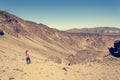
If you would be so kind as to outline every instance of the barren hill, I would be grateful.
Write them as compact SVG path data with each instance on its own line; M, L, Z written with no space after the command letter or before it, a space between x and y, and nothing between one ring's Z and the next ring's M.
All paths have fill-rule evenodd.
M0 67L1 69L0 74L0 79L3 80L36 80L40 78L41 77L45 80L50 80L50 76L52 80L80 80L78 76L79 72L80 71L78 70L83 68L81 64L80 66L82 67L78 68L78 67L81 62L87 61L87 62L103 60L104 56L108 55L109 53L107 48L112 46L114 41L120 39L120 36L116 35L116 36L96 34L80 33L81 34L75 33L69 33L64 31L60 31L56 29L49 28L49 27L43 24L38 24L30 21L26 21L16 16L5 11L0 11L0 57L1 63ZM32 64L28 65L25 64L24 57L24 52L25 50L29 50L32 60ZM61 68L68 64L77 64L77 66L74 66L70 68ZM72 71L68 74L66 74L67 70L66 69ZM71 75L74 72L76 77L72 77ZM70 78L66 79L68 78L64 75L64 72L67 76L71 76ZM55 70L55 71L61 72L56 74L55 72L51 72ZM95 67L93 63L89 63L92 65L91 66ZM103 65L101 64L96 64L96 66ZM83 74L80 74L81 76L85 73L83 69ZM87 79L83 79L85 77L82 77L82 79L81 80L85 80ZM95 78L90 78L92 79L88 79L88 80L92 80ZM90 69L90 67L88 64L83 65L87 65ZM57 79L53 76L57 76L58 79ZM59 77L59 75L63 76L65 77ZM100 71L103 68L101 67L100 67ZM78 71L74 70L75 67ZM88 70L87 67L85 70ZM104 72L102 70L101 73ZM91 72L90 70L88 73ZM86 75L84 76L87 76L87 72ZM106 76L105 79L103 80L106 80ZM63 71L60 70L63 69ZM52 71L48 71L51 70L53 70ZM92 75L95 76L95 74ZM61 64L56 64L59 63Z
M47 57L57 57L61 59L63 58L63 59L69 56L70 55L76 55L76 53L82 50L87 50L91 51L92 49L95 53L96 52L102 51L104 53L99 54L98 52L98 55L103 55L102 57L109 53L108 51L108 47L112 47L111 46L114 41L114 40L119 39L119 36L111 36L96 34L81 33L81 34L74 33L70 33L50 28L47 26L43 24L38 24L30 21L26 21L20 18L5 11L1 11L0 14L0 29L1 33L4 33L4 35L1 35L1 41L3 40L3 41L8 43L8 45L11 45L12 41L14 41L12 45L12 46L17 45L18 48L29 49L33 51L36 51L40 53L38 54L44 55ZM0 45L3 47L4 47L4 45ZM6 39L4 40L2 39ZM32 46L31 44L32 42Z

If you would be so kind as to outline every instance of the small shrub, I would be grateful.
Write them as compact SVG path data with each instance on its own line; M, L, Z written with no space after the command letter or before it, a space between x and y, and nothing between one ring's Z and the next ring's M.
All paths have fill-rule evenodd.
M19 69L12 69L18 71L23 72L23 70Z
M110 55L110 56L105 57L103 60L106 61L116 61L120 60L119 58L115 57Z

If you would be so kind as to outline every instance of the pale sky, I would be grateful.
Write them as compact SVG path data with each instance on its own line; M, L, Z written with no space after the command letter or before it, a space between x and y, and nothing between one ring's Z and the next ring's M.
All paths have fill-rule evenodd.
M119 27L120 29L120 0L0 0L0 9L11 13L23 19L33 21L38 23L42 23L52 28L55 28L61 30L65 30L73 28L80 28L97 27L107 26L114 27Z

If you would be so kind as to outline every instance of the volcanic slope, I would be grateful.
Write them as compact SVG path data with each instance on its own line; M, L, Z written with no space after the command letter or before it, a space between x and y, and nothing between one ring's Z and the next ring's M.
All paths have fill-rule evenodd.
M120 68L116 68L119 64L115 62L112 62L112 64L106 64L110 62L105 63L107 67L103 69L104 65L104 63L91 63L91 62L80 64L83 60L93 61L94 60L103 60L103 57L109 54L108 50L108 46L109 47L113 46L113 42L118 39L120 39L120 37L118 36L111 36L95 34L85 34L69 33L55 29L50 28L47 26L43 24L39 24L29 21L24 20L16 16L5 11L0 11L0 65L0 79L3 80L39 80L40 78L44 80L88 80L99 79L99 78L103 80L113 80L113 78L112 74L114 74L119 73ZM25 50L29 50L32 62L32 64L28 65L25 62L24 58L24 54ZM107 70L112 72L114 73L108 73L103 71ZM77 65L68 66L69 63L75 64ZM118 79L119 80L119 75L120 74L116 75L116 80ZM112 69L113 67L112 71L109 67L110 65ZM97 73L99 77L95 77ZM82 56L84 57L80 57L80 55ZM108 75L109 77L105 76ZM93 70L93 72L90 71ZM86 79L83 78L86 77ZM85 71L87 70L88 72ZM71 76L74 75L76 76Z

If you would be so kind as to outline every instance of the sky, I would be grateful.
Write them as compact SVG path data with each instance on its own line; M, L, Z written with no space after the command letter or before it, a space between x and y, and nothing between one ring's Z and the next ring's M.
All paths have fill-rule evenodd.
M52 28L55 28L61 30L65 30L75 28L84 28L101 27L108 26L112 27L116 27L120 28L120 0L0 0L0 10L4 10L17 16L25 20L33 21L37 23L42 23Z

